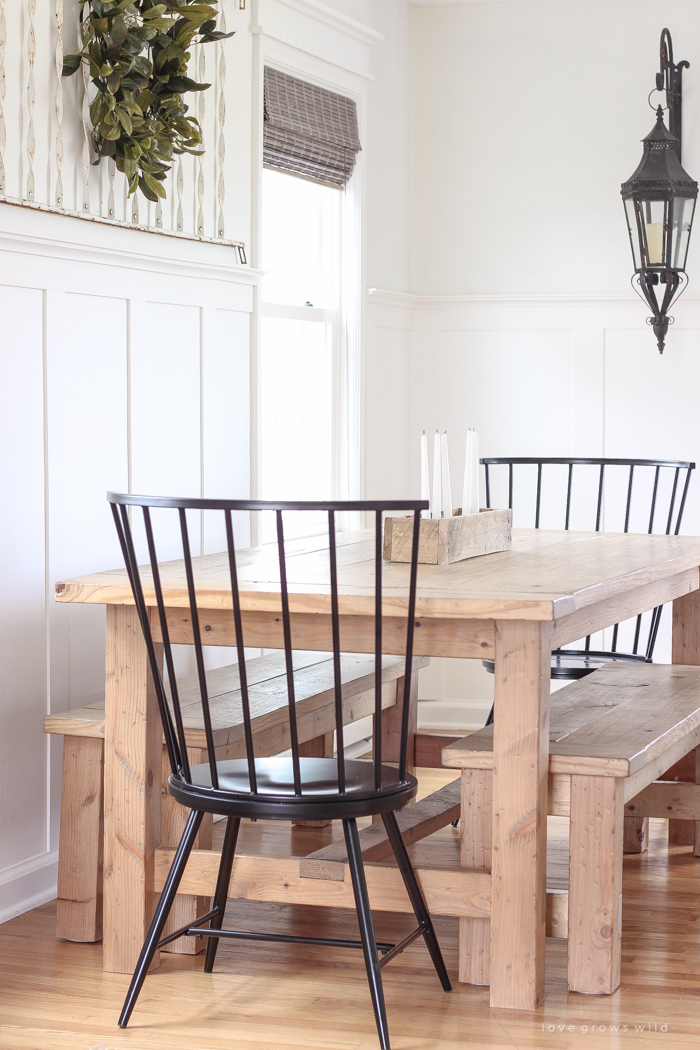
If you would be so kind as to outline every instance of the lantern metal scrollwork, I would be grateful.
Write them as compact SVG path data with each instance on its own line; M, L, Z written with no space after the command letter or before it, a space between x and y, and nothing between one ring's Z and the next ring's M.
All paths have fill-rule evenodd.
M632 283L650 307L652 315L648 320L656 336L659 352L663 353L668 326L674 319L667 314L673 302L687 286L685 267L699 184L684 171L681 161L682 70L690 65L687 61L674 63L670 32L665 28L660 37L660 71L656 76L656 91L665 91L670 130L665 127L663 107L658 106L656 125L643 141L644 149L641 162L632 176L621 188L635 268Z

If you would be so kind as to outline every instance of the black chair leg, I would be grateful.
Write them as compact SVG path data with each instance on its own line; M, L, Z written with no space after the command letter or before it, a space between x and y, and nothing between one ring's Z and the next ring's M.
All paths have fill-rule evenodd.
M486 721L485 726L493 724L494 718L494 705L493 703Z
M193 809L190 814L186 827L176 853L157 906L130 985L118 1023L121 1028L126 1027L153 959L187 862L203 818L203 813Z
M221 929L224 917L228 891L240 824L240 818L228 817L215 893L212 905L219 908L219 913L210 921L209 929ZM219 942L219 937L208 936L204 968L204 973L212 973Z
M351 873L359 926L371 996L380 1043L382 1050L389 1050L390 1046L381 974L364 871L356 821L354 818L343 821L348 860Z
M382 814L383 822L417 920L425 926L424 939L444 991L449 992L452 988L433 926L430 914L425 902L397 823L394 812Z

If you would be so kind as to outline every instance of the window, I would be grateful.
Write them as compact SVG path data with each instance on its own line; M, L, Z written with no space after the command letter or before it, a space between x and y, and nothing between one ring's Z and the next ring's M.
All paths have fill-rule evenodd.
M343 413L338 411L339 371L343 356L340 301L340 236L343 191L267 168L263 173L262 267L266 272L262 285L261 384L261 494L264 499L328 499L346 496L337 466Z

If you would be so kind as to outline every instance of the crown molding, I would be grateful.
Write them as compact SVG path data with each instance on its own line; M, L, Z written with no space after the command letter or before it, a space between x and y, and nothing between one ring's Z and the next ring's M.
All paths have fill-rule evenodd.
M318 0L276 0L277 3L283 4L333 28L369 45L385 41L385 35L369 26L332 8Z

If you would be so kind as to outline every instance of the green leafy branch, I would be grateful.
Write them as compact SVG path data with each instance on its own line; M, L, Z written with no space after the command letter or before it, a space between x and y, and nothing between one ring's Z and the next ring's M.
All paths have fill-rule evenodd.
M163 184L175 153L201 155L202 133L197 119L187 115L188 107L183 100L184 92L204 90L212 85L199 83L187 76L190 45L224 39L234 34L216 32L217 0L203 4L192 0L78 0L87 7L83 20L83 46L81 52L64 56L63 76L71 76L85 63L97 92L90 106L93 141L97 157L113 157L117 168L128 177L130 197L139 187L147 199L154 201L167 196Z

